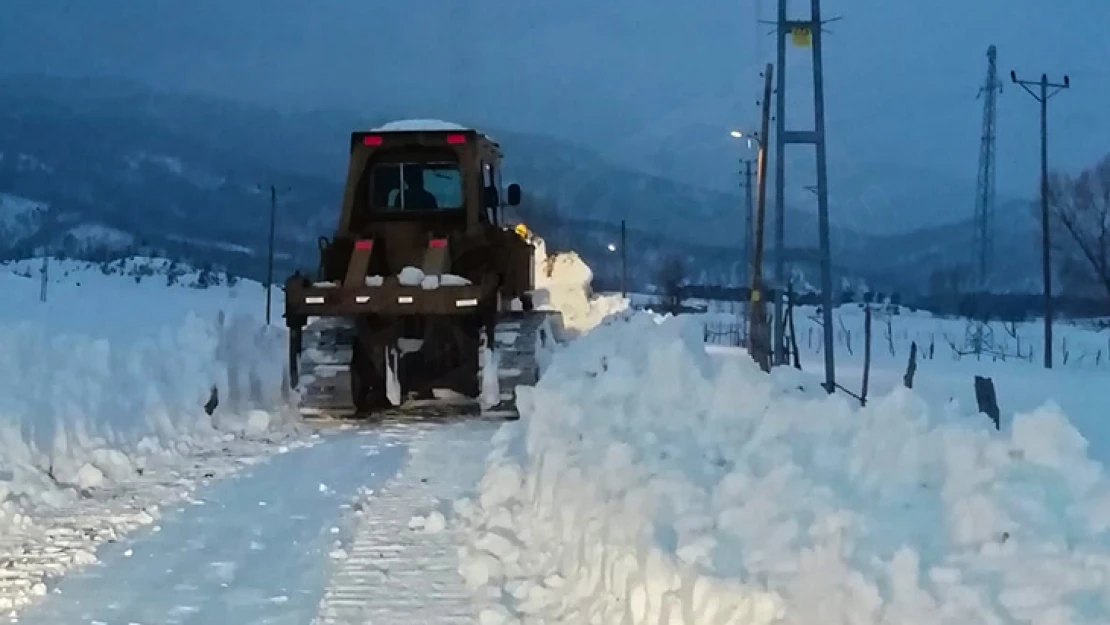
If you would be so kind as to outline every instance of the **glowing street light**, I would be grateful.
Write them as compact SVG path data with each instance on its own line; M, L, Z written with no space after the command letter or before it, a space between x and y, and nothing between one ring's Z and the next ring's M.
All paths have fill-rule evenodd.
M618 249L615 243L609 243L607 246L608 251L610 252L614 252Z
M758 133L752 132L742 132L744 131L734 129L729 132L730 136L737 139L744 139L747 141L747 145L749 149L753 147L753 142L758 145L761 150L764 147L759 137Z

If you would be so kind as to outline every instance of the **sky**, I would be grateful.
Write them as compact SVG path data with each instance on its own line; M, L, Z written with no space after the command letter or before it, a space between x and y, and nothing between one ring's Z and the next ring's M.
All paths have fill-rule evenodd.
M732 127L757 128L761 67L774 56L771 26L756 21L775 17L775 0L408 0L399 3L376 0L5 0L0 29L0 57L5 71L126 77L164 89L208 92L280 108L348 109L404 117L432 116L558 136L592 148L613 162L706 186L733 190L738 182L736 158L752 155L726 133ZM975 96L986 72L986 46L998 45L1000 74L1007 84L999 100L998 183L1000 196L1029 196L1037 190L1039 147L1038 102L1008 81L1011 68L1028 78L1070 76L1072 88L1050 100L1050 152L1053 166L1075 171L1110 151L1110 67L1110 45L1103 29L1110 20L1110 2L1099 0L823 0L823 16L843 18L827 25L824 49L830 185L834 194L904 190L918 195L959 188L937 213L970 213L977 164L982 108ZM787 64L788 124L800 130L812 124L809 50L791 49ZM812 156L797 147L788 154L790 195L812 183ZM790 17L807 17L809 2L791 1ZM892 220L910 222L924 217L894 212Z

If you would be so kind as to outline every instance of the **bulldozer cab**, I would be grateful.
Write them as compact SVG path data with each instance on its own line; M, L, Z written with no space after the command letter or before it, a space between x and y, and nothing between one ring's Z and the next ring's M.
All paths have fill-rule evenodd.
M497 142L473 130L407 130L403 131L357 132L352 134L349 170L337 238L354 237L385 232L400 221L420 225L422 230L434 231L438 236L463 232L472 234L484 228L501 226L500 168L502 156ZM519 186L510 185L507 195L507 205L519 204Z

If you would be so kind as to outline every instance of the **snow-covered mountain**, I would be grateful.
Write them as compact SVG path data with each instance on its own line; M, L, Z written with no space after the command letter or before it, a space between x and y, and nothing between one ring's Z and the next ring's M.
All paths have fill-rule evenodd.
M0 257L17 258L43 251L97 259L133 253L163 255L226 266L241 274L257 277L264 275L270 184L292 188L279 199L276 258L279 277L297 269L314 270L317 237L331 235L344 172L348 133L354 128L375 126L386 117L339 112L285 114L213 98L159 93L117 81L5 77L0 82L7 97L0 104L0 223ZM561 234L549 233L553 245L579 250L588 261L616 276L607 245L617 239L619 221L627 220L634 280L650 282L664 257L683 256L691 273L710 282L736 282L742 274L743 198L739 191L727 193L619 166L595 152L556 137L491 128L507 153L507 176L542 201L542 212L508 214L538 223L558 222ZM962 225L879 237L839 223L835 202L865 197L877 215L899 196L841 189L834 193L833 255L837 273L887 284L893 289L914 289L937 267L947 267L969 255ZM816 220L802 195L790 193L786 237L791 256L807 273L814 257ZM1032 277L1022 262L1000 275L999 290L1024 288ZM1027 257L1026 235L1001 233L999 249L1014 248L1018 260ZM1020 218L1003 227L1022 228ZM962 197L961 186L949 191Z

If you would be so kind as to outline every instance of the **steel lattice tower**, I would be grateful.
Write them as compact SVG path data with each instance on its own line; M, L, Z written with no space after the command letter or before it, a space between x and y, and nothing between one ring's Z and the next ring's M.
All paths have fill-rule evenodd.
M994 251L995 160L996 118L996 104L997 94L1002 90L1002 84L997 78L996 59L997 55L996 46L990 45L987 52L988 64L987 77L977 96L984 99L981 143L980 148L974 221L973 259L974 275L977 289L985 290L988 285Z

